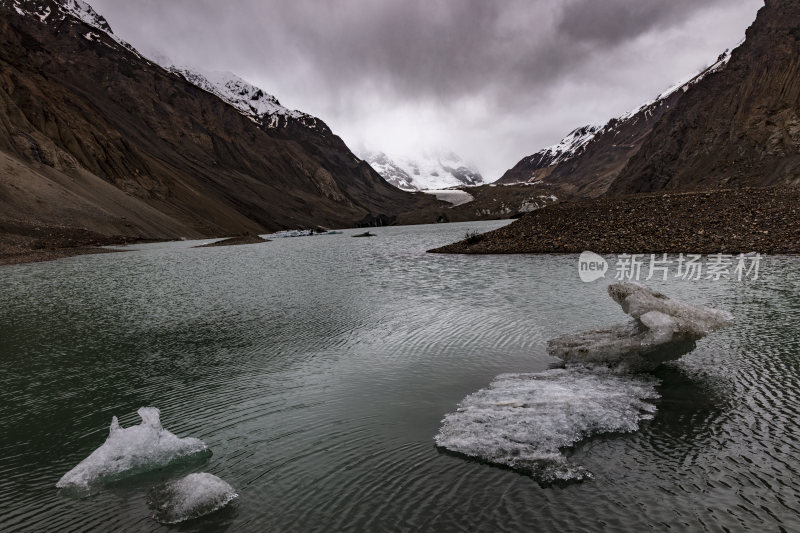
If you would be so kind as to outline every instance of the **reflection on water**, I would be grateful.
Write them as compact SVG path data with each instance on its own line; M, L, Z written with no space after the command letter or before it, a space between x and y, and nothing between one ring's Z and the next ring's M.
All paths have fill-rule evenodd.
M595 479L578 484L543 489L528 476L438 453L433 441L443 419L466 395L486 387L501 373L542 373L555 361L546 354L546 339L626 320L602 283L584 284L577 277L577 256L460 257L425 254L425 250L460 238L469 229L489 228L496 222L419 227L378 228L374 239L351 239L349 234L276 240L263 245L194 249L191 242L143 245L138 252L85 256L48 263L3 267L0 288L0 406L3 414L0 446L0 530L236 531L425 530L483 531L552 530L688 530L800 530L798 469L800 394L800 341L795 333L800 311L800 259L775 257L761 264L765 280L753 283L671 281L653 286L673 298L730 310L738 319L729 329L700 340L692 352L655 370L657 412L634 432L590 439L566 451L569 461L591 470ZM200 438L215 454L193 472L209 472L231 484L240 495L232 507L177 526L163 526L151 518L146 494L154 486L191 472L162 471L122 481L84 500L61 496L54 483L105 440L112 414L126 427L138 423L137 408L159 406L163 425L177 435Z

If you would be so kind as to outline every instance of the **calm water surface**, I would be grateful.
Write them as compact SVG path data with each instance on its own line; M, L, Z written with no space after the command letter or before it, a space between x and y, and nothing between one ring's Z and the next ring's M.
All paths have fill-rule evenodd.
M700 341L695 351L654 372L660 382L656 416L635 433L594 438L570 451L573 459L596 474L592 481L545 489L524 475L440 453L432 442L442 419L467 395L489 384L498 373L546 371L555 361L545 353L546 340L563 333L624 321L626 317L606 295L603 282L584 284L578 280L575 256L460 257L425 254L425 250L461 238L468 229L488 230L500 222L381 228L374 239L352 239L350 234L275 240L269 244L193 250L188 242L146 245L133 252L78 257L53 262L0 268L0 531L523 531L640 531L645 530L800 531L800 339L800 258L770 258L762 267L762 282L674 281L654 285L671 296L733 311L737 325ZM151 519L145 496L152 484L180 474L169 470L120 482L92 496L78 499L58 492L55 482L105 440L112 414L125 426L139 422L134 412L143 405L160 407L164 426L180 436L197 436L211 447L214 456L189 470L212 472L233 485L241 496L233 506L207 517L168 528Z

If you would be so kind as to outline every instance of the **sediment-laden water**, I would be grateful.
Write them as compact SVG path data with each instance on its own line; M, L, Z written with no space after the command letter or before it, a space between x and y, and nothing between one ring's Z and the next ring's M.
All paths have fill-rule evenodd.
M625 321L627 317L605 292L606 281L585 284L578 279L576 256L451 256L426 254L424 250L462 238L467 230L487 230L499 222L375 229L377 237L353 240L350 234L278 239L264 245L194 249L191 242L144 245L135 251L0 268L0 531L333 531L429 530L488 531L705 530L800 530L800 334L800 258L767 258L758 281L670 281L651 284L672 298L732 311L735 324L698 341L694 351L641 376L608 376L578 369L552 370L560 362L546 354L548 338ZM592 478L544 487L533 477L440 450L433 440L459 404L513 407L538 378L539 405L520 421L522 430L534 429L536 449L592 474ZM179 438L198 439L213 452L101 484L84 493L55 488L57 482L106 441L113 415L124 429L140 424L139 407L159 407L161 425ZM190 514L224 504L225 508L175 526L161 525L185 507ZM503 424L494 434L512 441L527 432Z

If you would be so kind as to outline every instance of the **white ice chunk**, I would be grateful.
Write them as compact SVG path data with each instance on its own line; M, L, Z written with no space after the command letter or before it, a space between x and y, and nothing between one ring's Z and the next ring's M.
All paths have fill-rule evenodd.
M166 466L175 461L201 454L207 454L211 452L202 441L193 437L180 438L162 427L160 421L160 410L152 407L142 407L137 412L142 420L141 424L125 428L120 427L116 416L112 418L109 435L104 444L98 448L60 479L56 485L60 488L87 488L94 484L116 480L122 477Z
M590 370L581 366L529 374L507 374L496 377L489 387L467 396L459 405L456 412L446 415L441 428L435 439L437 445L449 451L526 473L542 484L564 481L577 481L593 476L585 468L569 463L560 449L572 446L593 435L612 432L632 432L637 430L641 420L652 418L656 408L649 400L657 398L655 379L643 376L618 374L606 369Z
M725 311L702 306L692 305L671 299L640 284L631 282L609 285L608 294L635 320L631 323L564 335L548 342L548 353L570 362L618 362L636 357L642 362L649 360L655 362L679 357L694 347L694 342L712 332L728 326L733 322L733 315Z
M162 487L154 490L150 497L150 505L154 512L153 517L160 522L166 524L173 524L200 517L220 509L239 496L233 487L218 477L209 473L194 473L166 484Z

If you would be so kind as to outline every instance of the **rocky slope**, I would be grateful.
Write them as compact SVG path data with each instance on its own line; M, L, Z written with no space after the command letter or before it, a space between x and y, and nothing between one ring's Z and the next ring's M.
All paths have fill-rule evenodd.
M766 0L753 25L748 29L744 43L734 50L726 68L692 86L671 111L664 115L609 189L611 195L648 191L755 185L793 184L800 182L800 3L795 0Z
M58 235L82 235L83 230L98 238L156 239L237 234L306 226L347 226L382 215L391 219L404 212L438 209L441 204L429 196L407 194L387 184L368 164L356 157L322 121L302 113L290 112L250 85L228 87L232 93L245 90L235 102L179 72L169 72L145 58L113 34L105 20L81 0L0 0L0 236L20 242L36 237L40 246L59 245ZM275 108L241 109L244 102L275 104Z
M457 186L475 186L483 183L483 178L479 172L460 157L452 152L438 153L426 153L416 157L389 156L383 152L367 152L361 155L386 181L398 188L409 191L439 189Z
M711 66L687 82L679 84L660 95L655 99L624 115L612 119L604 125L587 125L573 131L558 144L545 148L536 153L521 160L495 183L502 184L529 183L545 183L558 188L561 193L592 197L603 195L628 161L639 149L654 127L665 113L672 109L688 90L706 77L725 68L729 56L726 52Z

